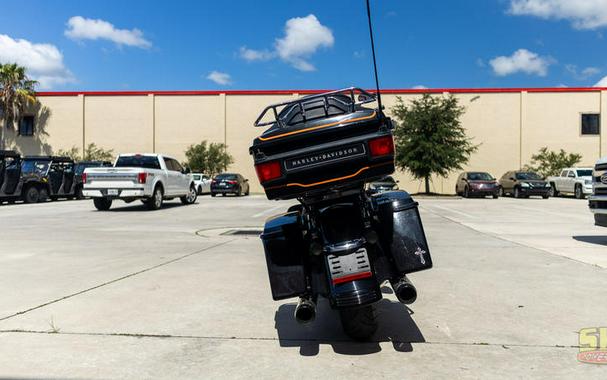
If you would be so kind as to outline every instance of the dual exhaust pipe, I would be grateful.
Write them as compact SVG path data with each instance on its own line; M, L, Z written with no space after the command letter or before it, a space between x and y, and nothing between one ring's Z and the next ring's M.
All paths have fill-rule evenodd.
M399 302L409 305L416 301L417 295L417 291L415 287L405 274L399 279L390 281L392 287ZM313 321L316 316L316 304L310 297L301 297L295 309L294 315L297 322L301 324L305 324Z

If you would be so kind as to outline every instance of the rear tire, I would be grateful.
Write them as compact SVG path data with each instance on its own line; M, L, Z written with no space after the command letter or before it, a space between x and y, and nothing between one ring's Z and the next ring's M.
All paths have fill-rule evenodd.
M31 186L26 189L26 190L23 196L23 201L26 203L38 203L40 194L38 190L35 186Z
M211 191L211 197L215 197L216 195L216 193L212 193Z
M49 198L49 194L47 189L45 188L43 188L39 190L39 197L38 202L46 202Z
M492 195L493 199L498 199L499 198L499 194L497 193L495 193Z
M146 205L149 210L157 210L161 208L163 203L163 191L162 189L158 184L154 189L153 195L149 201Z
M516 187L515 186L513 194L514 198L521 198L521 194L519 189L520 188Z
M197 190L194 185L192 185L189 192L186 196L180 197L181 202L185 205L189 205L194 204L196 200L198 195Z
M505 193L503 188L501 186L499 189L498 195L499 194L498 196L501 197L505 197L506 194Z
M464 189L463 196L465 198L469 198L469 196L470 198L469 189L467 185Z
M575 188L575 198L578 199L584 199L585 196L584 195L581 185L577 184Z
M109 210L112 204L112 200L111 199L103 198L94 198L93 200L95 208L100 211L105 211Z
M375 309L373 305L368 305L363 307L339 309L340 319L345 333L351 338L355 340L362 341L367 340L373 336L377 329L378 325L375 314Z

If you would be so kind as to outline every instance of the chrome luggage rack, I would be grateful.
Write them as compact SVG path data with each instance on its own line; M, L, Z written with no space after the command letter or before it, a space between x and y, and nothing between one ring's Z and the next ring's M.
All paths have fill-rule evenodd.
M280 117L280 113L290 107L298 107L304 122L315 119L329 117L329 98L335 102L339 103L348 108L349 111L344 111L344 113L354 113L357 105L359 105L376 101L376 96L360 88L354 87L350 87L344 89L307 96L297 100L274 104L265 108L254 123L255 127L261 127L271 125L277 123L279 127L284 128L286 124L284 119ZM322 100L322 105L325 115L311 118L306 118L306 106L318 100ZM262 120L271 109L273 112L274 120L262 122ZM337 95L347 95L351 100L351 102L346 102ZM316 109L319 107L312 107Z

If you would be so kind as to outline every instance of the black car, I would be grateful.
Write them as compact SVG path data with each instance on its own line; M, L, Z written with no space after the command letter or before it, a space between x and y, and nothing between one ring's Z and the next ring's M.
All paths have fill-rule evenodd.
M74 168L75 176L73 184L73 191L77 199L82 199L83 197L82 193L83 181L82 175L85 169L91 167L111 167L112 163L108 161L81 161L76 163Z
M461 195L466 198L474 196L478 196L482 197L491 196L495 199L498 198L500 191L500 185L494 177L488 173L484 172L464 172L459 175L457 180L455 189L456 195Z
M549 199L551 187L550 184L542 179L542 177L535 173L527 171L509 171L502 176L499 181L501 188L501 195L511 195L516 198L527 198L530 196L541 196L545 199Z
M398 181L394 180L393 176L386 176L376 181L372 182L368 184L368 192L372 194L382 193L382 192L398 190L398 184L397 186Z
M224 196L229 193L238 196L245 195L249 195L249 188L248 179L245 179L241 174L235 173L224 173L218 175L214 177L211 183L211 196L214 197L218 194L222 194Z

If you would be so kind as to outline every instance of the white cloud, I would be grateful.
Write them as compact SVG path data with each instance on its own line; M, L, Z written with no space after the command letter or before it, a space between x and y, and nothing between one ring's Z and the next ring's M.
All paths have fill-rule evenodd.
M315 15L311 14L305 17L297 17L287 20L284 31L284 36L275 40L274 46L272 51L264 50L255 50L241 47L239 51L241 58L250 61L268 60L277 57L300 71L313 71L317 69L308 59L321 48L329 48L333 46L335 41L332 31L327 27L321 24Z
M24 39L14 39L4 34L0 34L0 63L16 63L27 68L28 75L33 79L39 81L41 89L48 89L55 85L59 85L75 81L73 74L65 67L62 53L53 44L37 43L33 43Z
M230 85L232 82L231 76L229 74L217 71L211 71L206 77L206 79L210 80L220 85Z
M92 40L105 39L113 42L120 46L124 45L142 48L150 48L153 44L144 38L143 33L137 29L118 29L112 24L104 20L84 18L80 16L74 16L69 19L67 23L68 29L63 33L68 37L74 40Z
M417 85L413 87L411 88L413 89L427 89L427 87L423 85Z
M571 22L574 28L579 29L595 29L601 27L607 26L607 0L510 0L510 4L509 13L516 15L524 15L533 16L545 19L567 20Z
M267 50L258 50L250 49L244 46L239 49L239 56L247 61L265 61L273 58L275 54Z
M546 76L547 74L549 65L555 61L552 58L539 56L538 54L525 49L519 49L510 56L499 56L489 61L489 63L493 69L494 73L499 76L505 76L521 72L531 75Z
M594 87L607 87L607 76L605 76L594 85Z
M585 80L596 75L600 73L602 71L598 68L594 67L587 67L583 69L580 71L576 65L568 64L569 65L565 65L566 70L572 74L577 80Z
M285 28L285 37L276 40L275 46L276 51L280 58L289 63L298 70L305 71L314 71L315 68L307 59L319 49L323 47L327 48L334 46L334 37L331 30L319 22L315 15L311 14L305 17L297 17L289 19L286 23Z

